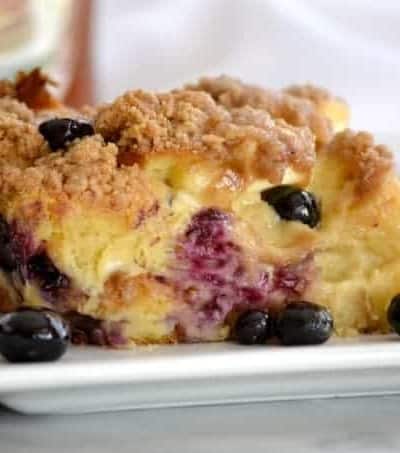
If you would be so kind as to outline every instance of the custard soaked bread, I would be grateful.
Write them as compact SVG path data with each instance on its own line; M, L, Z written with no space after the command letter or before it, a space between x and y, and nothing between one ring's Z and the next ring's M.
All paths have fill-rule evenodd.
M69 319L79 342L118 345L225 340L230 337L234 320L248 308L278 312L290 301L308 300L331 308L337 332L342 335L387 330L384 312L391 298L400 291L400 272L396 236L400 189L393 171L390 151L374 144L369 134L344 131L330 140L335 126L326 104L336 99L309 89L294 88L276 95L311 106L310 115L287 116L284 109L265 108L265 102L229 102L230 97L216 95L213 87L202 82L194 88L160 94L132 91L116 99L113 103L60 118L60 109L46 106L30 107L11 90L0 100L0 246L1 289L0 310L9 311L21 305L53 308ZM316 146L314 123L318 123L327 125Z

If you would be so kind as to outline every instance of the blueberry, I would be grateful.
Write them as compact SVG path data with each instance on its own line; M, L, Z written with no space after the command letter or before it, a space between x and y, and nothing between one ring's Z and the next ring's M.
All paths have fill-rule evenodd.
M387 311L387 318L389 323L394 330L394 331L400 335L400 294L394 296L391 302Z
M59 315L49 310L41 310L25 309L25 310L3 315L0 319L0 353L10 362L38 362L53 361L59 358L65 353L69 339L69 330L67 325Z
M11 231L9 225L2 215L0 217L0 266L3 270L7 272L11 272L16 269L17 265L17 261L14 253L12 249L11 240Z
M313 228L318 225L320 218L320 212L318 204L313 194L294 186L288 185L281 185L266 189L261 192L261 199L272 206L282 219L293 221L299 221Z
M32 256L29 260L27 264L28 278L35 280L40 288L44 291L50 291L60 289L67 289L70 285L69 278L64 274L60 272L45 252L42 253Z
M273 336L273 323L268 313L260 310L248 310L240 315L235 324L234 334L237 341L241 344L249 345L256 344L261 344L265 343L267 339Z
M321 344L328 340L332 333L333 329L333 320L329 311L324 307L308 302L302 301L289 303L283 311L278 316L276 326L276 334L283 345L304 345Z
M89 136L94 134L94 128L88 121L66 118L54 118L40 124L39 129L40 134L45 138L52 150L63 148L70 142L78 138L81 138L85 136Z

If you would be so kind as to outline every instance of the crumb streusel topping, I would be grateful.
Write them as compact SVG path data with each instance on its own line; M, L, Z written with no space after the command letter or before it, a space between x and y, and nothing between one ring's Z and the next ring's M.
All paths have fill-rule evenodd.
M8 96L2 97L0 95L0 114L4 112L4 113L8 113L16 115L18 119L30 123L34 123L35 116L33 111L30 109L23 103L13 98Z
M301 98L308 99L316 104L320 104L320 103L334 98L329 91L321 87L309 84L305 84L303 85L292 85L283 90L286 93L293 96Z
M12 165L23 168L32 164L35 159L45 154L45 146L43 138L38 131L37 127L30 123L20 118L20 115L13 113L8 113L1 110L2 105L1 101L11 101L10 98L2 98L0 101L0 163ZM19 103L14 104L11 102L8 106L19 108Z
M389 149L385 146L375 144L373 136L366 132L355 132L350 130L346 130L337 134L327 148L325 152L337 154L342 157L349 169L352 177L356 182L356 188L360 194L366 194L376 190L382 183L385 179L386 175L393 169L393 156Z
M78 164L82 167L88 164L83 155L87 153L87 159L99 162L99 149L106 149L106 156L114 156L112 164L106 158L100 166L108 162L116 171L115 180L124 179L126 169L116 167L133 166L131 177L140 178L140 170L134 164L156 153L198 155L200 159L229 164L235 161L236 170L240 164L258 177L266 177L278 184L289 166L301 172L311 172L315 160L314 133L320 146L332 139L332 131L327 118L317 112L316 105L333 98L326 90L310 85L292 86L280 92L261 89L228 77L205 78L189 89L162 94L147 93L143 91L131 91L116 99L113 103L85 111L87 117L93 117L96 130L105 140L116 144L100 144L99 139L87 139L72 146L66 155L47 155L49 151L37 129L37 123L52 117L82 117L81 113L67 109L53 100L46 87L51 81L37 69L28 74L20 73L14 82L0 81L0 161L21 169L32 166L24 175L29 185L33 173L43 173L45 168L53 175L50 179L54 182L54 170L62 171ZM359 181L359 191L369 192L373 186L381 181L392 165L391 153L384 147L375 145L370 134L346 131L337 135L327 147L328 151L340 153L351 168L352 176ZM92 175L81 176L85 171L74 167L73 173L56 185L69 191L74 187L84 191L88 180L94 181ZM245 148L255 151L244 155L240 154ZM45 158L35 163L36 158ZM286 123L302 126L296 127Z
M150 186L137 166L119 168L117 162L117 148L113 143L105 144L102 138L98 135L82 139L71 145L66 153L57 152L48 154L36 160L34 164L24 169L18 168L14 165L8 165L0 166L0 190L3 198L11 197L15 194L31 196L31 194L44 192L52 197L65 202L71 201L80 204L121 213L128 218L134 218L141 211L151 211L157 201Z
M274 118L281 118L290 124L297 126L308 126L315 135L319 145L323 145L327 143L331 140L333 133L331 122L327 117L318 112L315 104L311 102L312 98L311 93L315 93L314 98L317 92L321 95L322 91L307 89L308 96L299 96L298 89L296 96L284 91L279 91L267 90L256 86L245 84L239 80L225 76L221 76L214 78L202 78L197 84L188 86L188 89L198 90L207 92L215 99L217 103L222 105L229 109L247 106L265 110L271 114Z
M261 173L273 182L280 182L286 168L291 166L300 171L309 171L314 164L315 152L313 135L308 128L293 127L281 120L275 120L265 111L246 106L229 110L215 102L209 94L198 91L181 90L164 94L154 94L141 91L132 91L118 98L115 102L100 109L95 120L96 131L102 134L106 140L113 141L123 150L127 149L138 156L161 152L201 154L206 160L227 161L239 156L233 154L242 146L247 144L255 150L251 158L243 157L243 164L253 168L255 173Z

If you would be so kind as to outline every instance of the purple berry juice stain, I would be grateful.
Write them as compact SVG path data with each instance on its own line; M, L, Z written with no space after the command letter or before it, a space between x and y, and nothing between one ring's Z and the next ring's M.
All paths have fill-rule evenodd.
M174 272L175 285L185 304L183 311L181 306L177 308L177 324L186 332L188 341L201 340L204 331L214 332L223 325L228 314L233 311L241 311L251 308L267 308L274 296L295 298L305 290L309 282L303 274L309 269L302 265L284 266L267 272L266 265L260 264L258 272L250 272L246 267L244 253L240 246L233 242L231 232L232 220L229 215L215 208L209 208L201 211L195 215L179 242L177 248L177 268ZM193 323L196 331L193 335Z

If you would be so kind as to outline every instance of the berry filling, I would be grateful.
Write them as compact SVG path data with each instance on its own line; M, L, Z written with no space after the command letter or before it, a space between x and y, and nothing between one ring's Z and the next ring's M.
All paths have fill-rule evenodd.
M44 250L43 246L35 244L32 236L21 227L17 222L7 223L4 217L0 217L0 267L9 277L9 279L18 293L18 283L27 281L35 283L41 292L45 300L51 303L55 303L65 298L65 291L71 289L71 283L69 278L58 269Z
M309 276L312 266L311 259L307 258L304 262L277 268L261 264L255 269L247 269L243 250L232 241L232 220L230 216L216 209L204 209L194 216L191 223L179 241L177 249L177 268L174 272L175 285L185 305L184 309L178 308L176 316L180 332L185 332L186 341L197 341L215 337L217 328L222 327L229 313L254 308L263 309L274 303L280 303L298 298L304 293L310 281Z
M31 236L28 234L15 222L8 224L4 217L0 215L0 268L6 272L11 272L26 264L30 256L32 256L35 250L35 247Z
M1 215L0 220L0 266L4 271L8 272L12 272L17 266L16 258L12 249L11 229L5 219Z
M273 291L276 299L283 298L294 300L299 299L304 293L309 286L315 273L313 263L312 257L309 256L302 260L302 261L284 266L277 267L274 272L273 285Z
M230 215L214 208L209 208L198 212L177 242L175 264L170 275L161 277L165 283L174 287L178 294L176 308L168 319L180 334L182 341L201 341L214 340L226 335L219 330L228 323L228 315L256 309L265 310L278 307L290 300L298 300L302 298L312 278L313 272L313 262L311 256L297 263L278 267L263 263L257 263L247 257L243 249L234 241L232 232L233 220ZM70 278L59 270L46 251L44 243L35 243L31 234L22 228L18 222L9 223L0 216L0 267L22 299L23 292L20 288L28 282L36 286L45 301L56 306L59 310L68 312L68 318L71 323L73 342L78 343L115 346L127 344L127 340L122 333L122 323L99 320L74 312L78 300L84 301L87 296L75 288Z
M85 344L89 344L101 346L112 346L117 347L127 344L127 339L122 332L122 326L123 322L109 321L100 320L87 315L83 315L76 312L68 312L64 314L64 318L68 320L71 332L72 343L84 345Z
M36 282L42 292L51 294L62 289L68 289L70 286L70 281L67 276L59 271L50 259L45 252L40 252L29 259L27 263L27 271L28 279Z

